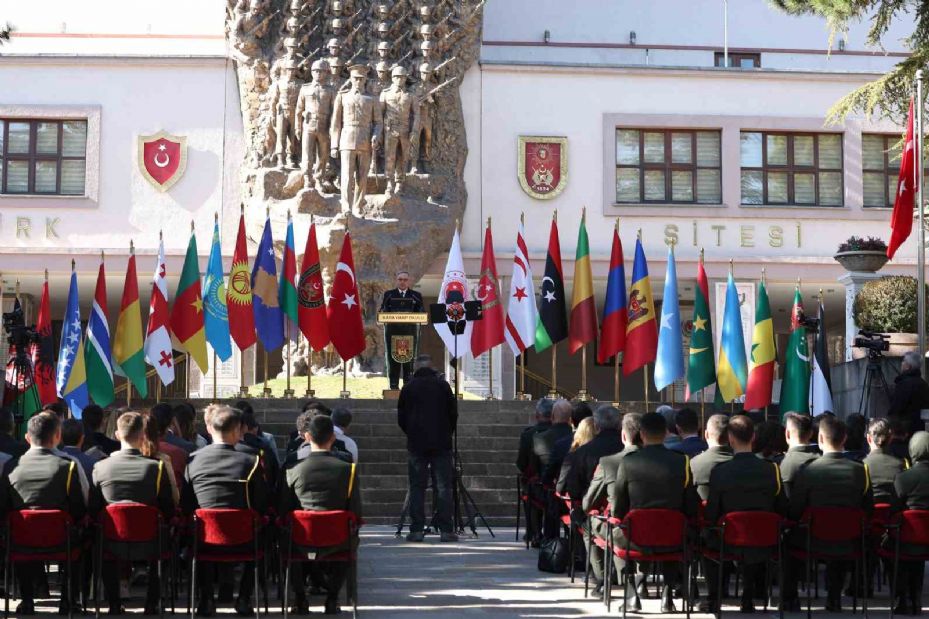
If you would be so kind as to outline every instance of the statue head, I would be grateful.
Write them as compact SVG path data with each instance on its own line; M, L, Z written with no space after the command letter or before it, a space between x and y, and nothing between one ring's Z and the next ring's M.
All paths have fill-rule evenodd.
M330 74L334 79L338 79L342 72L344 65L344 61L340 58L336 56L328 60L329 70Z
M427 62L423 62L418 68L421 81L426 82L430 81L434 73L434 69L432 65Z
M389 24L385 21L379 21L377 28L377 33L379 37L383 38L388 35L390 29Z
M386 20L389 15L391 11L390 4L385 2L379 2L375 4L375 14L379 20Z
M353 92L359 92L363 91L366 82L368 70L368 66L364 64L357 64L350 67L350 75L351 87Z
M379 57L383 59L387 58L390 52L390 44L385 41L381 41L378 45L376 50Z
M311 74L314 82L323 82L328 80L328 76L329 66L327 61L323 59L318 59L311 64Z
M284 47L288 56L291 56L295 54L298 46L297 40L294 36L289 36L284 39Z
M391 78L393 85L397 88L401 88L406 85L408 74L407 69L401 65L395 65L391 71Z
M331 56L338 56L341 49L341 45L340 40L334 37L329 39L326 45L328 51Z
M419 6L417 11L420 18L424 21L429 20L431 17L433 8L431 4L427 2L421 2Z
M342 15L343 5L341 0L333 0L331 6L332 14L337 15Z
M430 41L434 34L434 26L430 24L424 24L420 26L419 33L421 38L425 41Z
M344 22L341 18L337 17L332 19L331 24L331 28L334 34L338 36L342 35L345 30L345 26Z
M292 0L290 4L290 10L292 13L296 13L302 10L303 0Z
M424 59L428 60L432 58L435 48L435 44L430 40L424 40L420 45L421 54Z
M389 63L383 60L381 60L376 64L375 69L379 79L384 82L390 74L391 67Z

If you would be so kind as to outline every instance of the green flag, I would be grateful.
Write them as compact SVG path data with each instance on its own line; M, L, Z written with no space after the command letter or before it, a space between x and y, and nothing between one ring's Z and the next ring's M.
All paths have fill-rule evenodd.
M810 359L805 327L800 321L803 314L803 307L799 288L796 288L791 318L791 332L786 351L785 371L782 382L779 406L782 416L788 412L803 413L809 413Z
M697 278L690 345L688 360L687 379L687 400L693 394L713 384L716 378L711 319L708 303L708 282L703 263L702 257L698 264Z
M26 391L20 394L17 398L13 408L17 413L22 411L23 417L23 422L21 426L23 437L25 433L26 424L31 417L42 410L42 406L36 385L33 383ZM8 383L7 388L10 388Z

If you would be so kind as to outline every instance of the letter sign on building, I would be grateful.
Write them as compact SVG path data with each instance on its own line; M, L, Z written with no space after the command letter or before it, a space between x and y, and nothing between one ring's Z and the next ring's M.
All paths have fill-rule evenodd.
M138 136L138 162L142 175L158 190L164 192L173 186L181 177L186 169L187 157L186 137L178 137L162 131L155 134L146 136Z
M536 199L545 200L554 198L562 192L567 182L567 137L527 136L518 136L518 179L521 187L528 195Z

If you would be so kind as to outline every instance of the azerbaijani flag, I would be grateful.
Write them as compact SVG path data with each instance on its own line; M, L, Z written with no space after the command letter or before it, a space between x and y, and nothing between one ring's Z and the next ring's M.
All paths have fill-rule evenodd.
M73 263L66 309L62 324L62 333L59 354L57 376L57 393L67 404L73 417L80 418L82 411L88 404L88 391L86 379L86 370L79 309L79 298L76 274Z
M191 231L189 243L175 297L175 301L170 316L170 329L182 349L187 351L204 374L208 371L208 362L204 318L204 305L202 297L198 254L195 233Z
M657 349L657 328L654 305L645 253L639 237L636 244L632 278L627 309L628 317L623 365L623 374L627 375L655 360Z
M569 353L574 354L586 344L596 340L598 328L589 252L589 243L586 228L586 213L583 213L579 229L574 270L574 276L572 302L569 325Z
M102 407L107 406L115 400L110 340L107 313L105 271L104 264L101 259L96 285L94 298L86 330L86 339L87 345L84 349L89 394L95 403Z
M765 283L763 280L759 285L758 302L756 308L751 351L751 363L744 403L744 408L748 410L764 408L772 403L772 392L776 360L773 324Z
M725 402L731 402L745 392L747 377L747 365L738 294L731 270L729 272L726 297L717 368L717 382L722 397Z
M130 245L130 253L113 345L114 372L127 378L136 389L142 398L148 397L143 345L140 303L134 249Z
M299 327L297 293L295 284L296 280L296 262L293 223L289 210L282 265L279 283L278 298L283 312L284 332L286 338L292 341L296 341L300 332Z

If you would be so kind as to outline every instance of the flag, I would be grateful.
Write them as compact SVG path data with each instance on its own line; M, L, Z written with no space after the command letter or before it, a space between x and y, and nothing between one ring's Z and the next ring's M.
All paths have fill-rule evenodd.
M251 285L254 322L258 338L267 352L275 351L282 346L284 338L283 327L283 316L278 297L277 269L272 236L270 218L267 217L251 273Z
M921 161L914 135L914 102L911 97L908 116L907 124L895 198L891 219L891 234L886 253L888 258L892 258L897 250L909 236L912 230L913 222L914 199L918 191L919 181L921 174L917 174L917 161Z
M805 328L801 321L803 314L802 298L797 287L791 315L791 330L785 355L786 356L784 375L782 379L779 407L782 415L789 412L804 413L809 413L810 360Z
M702 253L698 264L694 306L687 372L687 389L684 400L689 400L691 395L713 384L716 380L714 344L708 299L708 283Z
M626 326L628 318L626 304L626 288L623 252L617 225L614 231L609 271L598 352L598 363L605 364L609 358L623 351L626 337Z
M596 340L598 331L597 318L589 253L589 243L586 228L586 215L583 213L579 229L575 262L571 309L569 327L569 353L574 354L586 344Z
M623 374L627 375L655 360L657 345L657 329L654 304L646 260L640 237L636 243L631 286L627 311L626 342L623 361Z
M761 409L772 403L772 393L775 370L776 358L773 324L765 282L763 280L759 287L752 341L750 370L744 403L744 410Z
M747 365L738 291L730 270L727 284L725 305L717 367L717 377L718 389L724 402L731 402L745 392L747 380Z
M300 328L313 350L320 351L328 345L330 339L323 283L316 235L315 224L311 222L302 261L298 292L298 316Z
M187 352L194 360L203 374L207 373L209 365L206 344L204 303L202 295L199 266L199 260L195 234L191 231L189 243L170 316L170 329L179 344L178 348Z
M76 273L72 268L69 291L66 309L62 323L62 331L57 370L57 395L66 402L73 417L80 418L82 411L88 404L88 391L83 344L81 334L81 324L79 308L79 298Z
M567 337L568 331L567 325L566 298L564 288L557 220L553 218L550 231L550 235L544 273L540 285L540 302L538 323L535 330L534 347L536 352L540 352L561 341Z
M499 296L499 282L496 266L491 228L488 220L485 234L480 276L474 295L476 300L480 301L482 305L482 319L473 326L471 337L471 355L476 357L483 353L504 342L504 322L503 309ZM522 294L527 294L524 289ZM529 293L533 292L530 287Z
M346 361L364 352L366 344L353 258L350 233L346 231L335 272L327 314L328 323L331 327L331 342L342 359Z
M284 334L290 341L296 341L299 333L298 322L298 307L296 286L296 261L293 223L288 211L288 221L278 292L279 301L283 312Z
M825 314L824 305L820 297L818 320L818 328L814 343L814 353L812 359L812 373L810 387L810 412L815 416L834 411L831 390L831 374L828 356L827 337L825 326Z
M460 246L459 232L456 227L447 262L445 272L438 296L438 304L455 307L460 306L463 319L464 310L465 294L470 287L464 269ZM433 326L453 358L463 357L468 348L468 344L471 340L471 334L473 323L469 321L463 321L464 326L462 332L457 334L457 337L453 334L448 322L435 322Z
M163 240L160 239L156 267L154 272L150 302L150 310L146 338L144 344L144 351L146 362L155 369L163 385L167 385L173 382L175 377L172 345L168 326L169 320L167 282Z
M654 384L659 391L670 385L676 380L684 377L683 346L678 298L676 268L673 250L673 244L669 248L665 282L662 302L661 317L657 348L657 356L654 374Z
M204 320L206 339L219 359L225 362L232 356L230 337L229 318L227 308L227 293L224 280L224 272L222 260L219 225L215 221L211 246L211 250L203 283L205 315Z
M505 325L505 339L514 355L518 356L533 344L538 316L531 266L528 255L528 251L524 236L524 226L521 220L518 228L507 311Z
M148 397L144 358L139 296L135 254L131 253L128 262L123 292L113 345L113 366L114 372L127 378L136 389L142 398Z
M36 328L38 336L38 342L32 346L31 353L33 368L33 374L39 400L42 405L57 402L57 390L55 380L55 365L54 346L52 332L48 282L46 273L46 280L43 285L43 291L38 312Z
M105 270L102 260L98 272L94 298L86 330L86 346L84 347L88 392L93 401L101 407L106 407L115 400L110 338L108 322Z
M227 311L229 315L230 334L239 349L243 351L252 346L256 341L255 320L252 306L253 302L252 288L248 265L247 245L245 233L244 214L240 218L236 242L229 277L229 285L227 291Z

